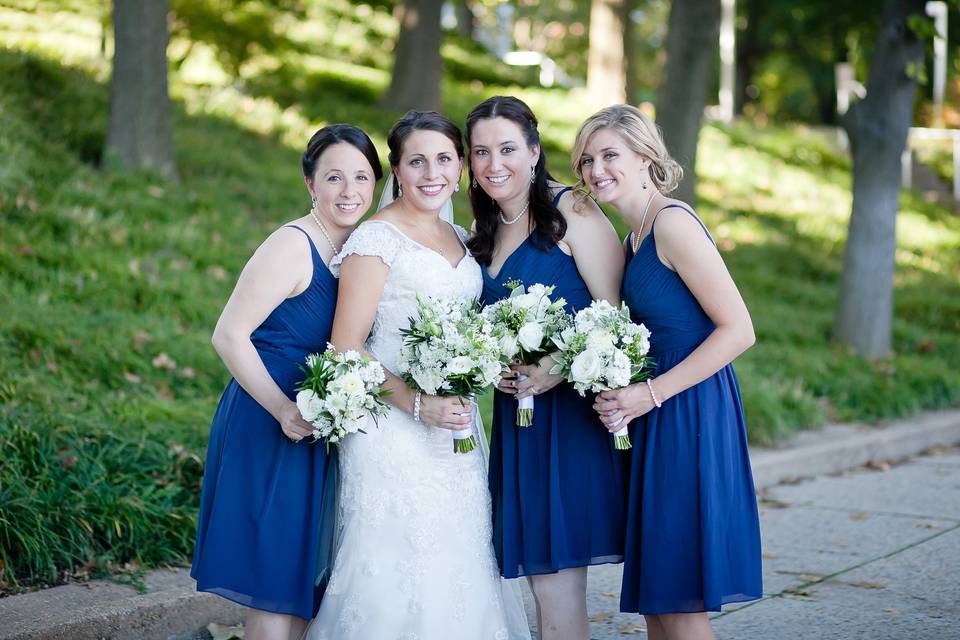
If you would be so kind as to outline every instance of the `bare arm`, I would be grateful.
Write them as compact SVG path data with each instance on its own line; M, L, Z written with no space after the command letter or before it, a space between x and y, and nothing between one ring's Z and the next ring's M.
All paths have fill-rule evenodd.
M340 271L338 299L331 340L337 351L355 350L365 353L365 341L370 333L389 272L389 267L377 256L351 255L343 259ZM455 430L471 427L470 416L461 416L466 410L458 398L444 398L423 394L421 401L421 419L435 426ZM386 377L385 386L391 393L385 399L396 408L412 414L415 391L394 373L384 369Z
M737 288L716 248L696 221L686 213L678 211L665 211L658 216L656 222L657 245L660 255L678 274L715 325L715 329L691 354L670 370L651 381L661 402L703 381L731 362L754 343L755 337L749 313ZM645 383L601 394L595 406L607 424L609 418L615 421L619 410L629 419L642 415L654 407Z
M230 372L244 390L277 420L285 434L292 439L297 440L311 433L313 428L302 419L295 405L278 386L268 372L250 337L253 332L284 299L301 291L308 286L312 275L312 261L309 247L301 233L294 230L281 228L272 234L257 250L244 268L233 291L220 316L212 337L213 346Z
M574 193L567 193L561 200L560 206L568 225L568 229L564 240L570 247L577 267L594 299L603 299L616 306L620 305L620 289L624 266L624 254L614 227L593 200L588 200L579 212L573 210Z

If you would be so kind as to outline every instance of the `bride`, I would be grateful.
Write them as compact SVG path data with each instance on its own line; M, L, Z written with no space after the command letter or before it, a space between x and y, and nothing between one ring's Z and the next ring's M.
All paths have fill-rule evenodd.
M387 139L394 180L386 184L395 199L356 229L330 267L340 271L339 295L331 342L340 350L365 349L387 369L390 413L340 444L340 491L335 562L321 607L308 633L309 640L440 640L457 639L504 640L530 637L518 592L500 580L492 546L490 501L483 451L454 454L452 440L454 430L478 429L469 407L459 399L417 393L395 375L402 339L400 331L415 312L416 294L474 299L480 295L482 278L479 266L465 248L466 232L439 215L459 185L463 156L460 129L438 113L410 111L393 126ZM486 442L482 432L477 432L477 441Z

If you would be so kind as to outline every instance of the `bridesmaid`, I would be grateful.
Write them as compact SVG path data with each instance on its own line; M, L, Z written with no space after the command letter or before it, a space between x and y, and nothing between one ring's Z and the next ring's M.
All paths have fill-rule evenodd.
M658 364L655 379L599 395L594 407L609 428L619 419L635 420L631 430L633 443L621 611L644 613L651 640L697 640L714 638L706 611L719 611L723 604L757 599L762 596L759 522L738 383L730 363L755 342L750 315L706 228L689 206L664 195L675 188L683 172L669 156L657 127L635 107L618 104L594 114L580 127L573 155L573 168L598 200L615 206L632 228L625 247L627 264L622 293L636 322L643 322L651 332L651 354Z
M313 135L302 158L304 180L313 202L309 213L275 230L250 258L215 327L212 343L233 376L222 397L211 425L192 574L200 591L208 591L247 606L246 637L253 640L284 640L298 638L319 607L324 585L317 578L328 559L320 551L321 522L329 524L333 482L325 482L329 464L324 446L298 442L313 431L296 408L294 386L304 376L300 368L307 354L327 348L336 303L337 281L326 266L371 204L375 184L382 174L379 158L371 139L356 126L340 124L323 127Z
M493 502L494 546L503 577L528 576L537 606L538 626L541 639L583 639L589 636L585 602L587 565L622 561L626 481L626 456L614 449L611 437L591 407L591 399L582 397L558 376L548 373L555 362L548 356L535 366L515 366L495 392L489 480ZM547 170L535 117L526 104L513 97L493 97L475 107L466 120L471 179L470 195L476 231L468 246L483 268L484 284L482 303L489 304L510 295L505 283L511 279L556 286L553 296L566 298L568 312L575 312L600 297L618 305L623 264L615 229L592 201L580 213L573 210L574 192L554 181ZM536 395L533 426L519 428L515 425L516 399Z

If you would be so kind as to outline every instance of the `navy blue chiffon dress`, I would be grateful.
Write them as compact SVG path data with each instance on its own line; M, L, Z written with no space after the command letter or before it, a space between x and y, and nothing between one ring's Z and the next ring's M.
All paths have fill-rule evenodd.
M711 377L663 402L663 406L634 421L631 426L632 454L621 611L655 614L719 611L723 604L757 599L762 596L761 556L758 512L747 446L747 436L738 383L732 365L727 365ZM630 308L633 320L651 330L650 346L660 375L681 362L709 336L715 326L677 273L666 267L657 256L655 235L652 229L634 256L628 252L622 295ZM696 218L695 214L677 204L662 209L679 208Z
M211 592L246 606L275 613L312 618L318 610L325 584L317 581L318 571L329 559L322 556L321 534L332 525L333 479L326 476L337 466L322 443L292 442L283 434L278 422L233 379L223 394L211 425L194 556L191 574L200 590ZM250 337L271 377L292 400L296 397L295 386L305 375L300 368L308 354L324 351L330 336L336 303L338 281L331 274L307 233L294 226L308 237L313 263L313 276L307 290L281 302Z
M593 396L581 397L569 383L562 382L554 388L536 396L533 424L527 427L516 426L517 403L513 396L495 390L490 459L489 484L492 497L494 549L503 577L552 573L568 568L622 561L628 455L614 448L613 439L592 408ZM552 244L542 249L535 231L509 256L495 278L484 264L482 304L490 304L510 295L504 283L517 278L527 286L538 283L557 286L552 297L564 297L570 314L590 305L592 297L571 256Z

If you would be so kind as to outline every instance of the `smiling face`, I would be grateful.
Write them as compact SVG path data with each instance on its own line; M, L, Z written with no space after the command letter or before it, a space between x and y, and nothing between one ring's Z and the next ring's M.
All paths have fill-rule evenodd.
M540 154L539 145L530 146L526 143L521 127L511 120L503 117L496 117L476 121L470 132L470 160L472 173L478 184L488 195L500 204L526 198L529 191L531 171L536 165Z
M341 142L328 147L318 159L312 182L308 182L308 187L316 201L316 212L324 223L339 227L347 228L355 226L371 205L376 180L373 169L367 159L361 151L349 143Z
M592 134L588 140L579 161L580 170L584 182L599 202L611 203L616 206L618 202L630 199L642 188L642 183L649 180L648 172L650 160L632 150L621 135L610 129L600 129Z
M444 134L430 130L418 130L413 132L404 140L401 154L398 164L393 169L403 194L403 199L412 207L420 210L429 211L439 210L453 194L462 170L462 162L452 141Z

